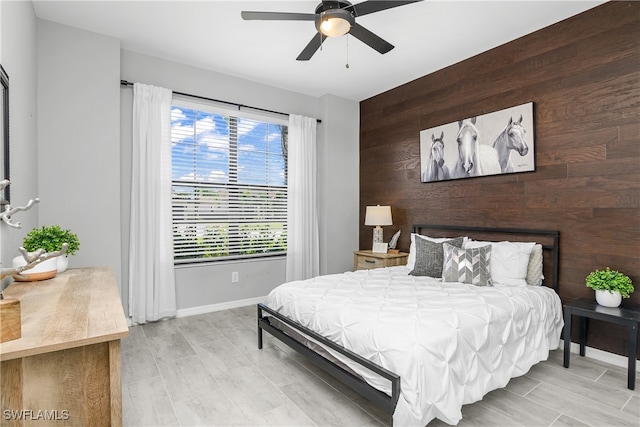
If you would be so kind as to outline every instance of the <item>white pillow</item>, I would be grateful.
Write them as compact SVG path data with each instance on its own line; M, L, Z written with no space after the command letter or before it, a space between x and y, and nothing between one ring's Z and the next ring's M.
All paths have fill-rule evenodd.
M527 286L526 280L530 256L535 243L533 242L511 242L507 241L499 242L475 241L469 240L462 246L465 248L479 248L488 244L492 245L490 266L491 268L491 276L494 286Z
M436 243L440 243L456 238L454 237L435 238L415 233L411 233L410 241L411 240L409 253L406 266L412 270L415 268L416 255L417 249L416 250L415 240L416 236L425 240ZM464 236L463 245L467 242L468 238Z

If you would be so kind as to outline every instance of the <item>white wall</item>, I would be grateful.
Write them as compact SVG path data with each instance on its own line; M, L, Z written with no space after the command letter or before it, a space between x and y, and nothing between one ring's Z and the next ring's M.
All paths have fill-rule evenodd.
M0 1L0 42L1 48L0 62L9 76L10 84L10 127L11 149L10 157L11 163L11 204L22 206L29 200L38 196L37 128L36 93L37 82L36 73L36 19L31 2L14 2ZM24 228L18 230L8 227L4 222L0 222L0 243L3 266L10 265L12 257L18 255L17 248L21 246L24 235L38 224L38 205L29 211L16 214L14 220L21 222Z
M353 269L353 252L359 248L359 104L346 99L331 95L326 95L321 98L324 119L330 125L322 127L324 132L319 135L318 146L318 169L320 173L318 184L320 197L319 209L320 234L320 274L329 274L342 272Z
M352 252L358 246L358 144L359 110L358 103L329 95L317 98L120 49L118 40L43 20L36 19L30 2L1 2L2 64L7 66L11 81L11 114L13 198L16 202L39 196L42 200L40 206L19 218L26 225L21 233L0 225L3 263L11 259L26 232L36 226L56 223L77 233L82 241L80 250L69 266L111 265L120 281L124 307L128 310L128 292L127 275L131 160L131 88L120 88L119 78L162 86L175 90L291 113L301 114L322 119L318 132L318 163L319 215L321 243L321 274L352 269ZM178 308L182 310L263 296L285 280L285 259L219 263L215 265L176 269ZM239 271L240 283L231 284L232 271Z
M78 234L80 245L80 251L70 259L69 267L78 267L104 265L111 266L119 280L121 267L120 216L120 45L119 40L38 19L37 60L38 140L37 155L38 163L39 225L57 224Z
M285 112L319 118L323 121L318 128L318 158L319 215L321 243L321 272L334 272L350 270L352 266L352 252L358 246L358 155L359 103L330 96L321 99L234 77L124 50L121 55L121 76L124 80L162 86L177 91ZM178 310L188 310L198 306L205 306L264 296L274 287L285 281L285 259L277 258L269 260L224 262L195 267L181 267L176 269ZM121 198L122 212L122 264L127 265L130 181L131 169L131 116L132 88L122 88L121 164L122 168ZM234 270L240 273L240 283L231 283L231 274ZM123 284L126 288L127 273L123 266ZM340 205L339 210L323 209L328 206ZM340 189L323 191L335 187Z

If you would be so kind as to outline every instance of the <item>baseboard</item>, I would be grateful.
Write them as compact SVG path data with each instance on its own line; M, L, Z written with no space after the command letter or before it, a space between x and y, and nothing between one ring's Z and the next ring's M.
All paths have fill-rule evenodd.
M587 357L617 366L627 369L628 365L628 357L593 348L586 346L585 349L585 357ZM580 347L578 343L572 342L571 344L570 351L573 353L579 354L579 349ZM560 349L564 349L564 342L561 338L560 343ZM636 372L640 372L640 364L636 363Z
M266 296L252 298L232 301L214 304L183 309L178 309L176 312L176 318L186 317L201 314L219 311L251 305L254 305L263 302L266 298ZM133 324L130 316L126 319L128 327L132 327Z
M176 317L184 317L213 312L252 305L263 302L267 296L258 297L213 304L182 309L177 310Z

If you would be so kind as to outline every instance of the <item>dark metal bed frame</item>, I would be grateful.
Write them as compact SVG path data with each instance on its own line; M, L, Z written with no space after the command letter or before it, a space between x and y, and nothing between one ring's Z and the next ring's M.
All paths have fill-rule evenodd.
M519 241L530 241L533 236L537 238L546 237L549 242L536 242L541 244L544 251L550 252L551 264L551 286L558 294L559 258L559 230L530 229L508 228L493 228L470 226L453 226L443 225L417 224L412 227L413 233L418 233L422 230L456 231L469 233L478 236L484 236L487 240L498 241L495 236L515 237ZM548 261L545 265L549 265ZM488 235L493 237L486 237Z
M391 424L393 424L393 415L400 393L400 376L337 344L259 302L257 306L258 348L263 349L263 331L266 331L308 359L313 363L364 397L368 399L391 417ZM531 241L531 237L546 237L551 243L541 243L544 251L551 252L552 274L551 287L558 293L559 234L558 230L540 230L509 228L495 228L464 226L455 226L424 224L417 224L412 227L413 233L420 233L425 230L440 232L462 232L487 239L497 241L493 238L486 236L508 236L515 237L519 241ZM307 336L336 351L369 370L390 381L391 385L391 396L374 388L361 378L310 349L301 343L270 323L269 316L272 316L282 322L295 331Z

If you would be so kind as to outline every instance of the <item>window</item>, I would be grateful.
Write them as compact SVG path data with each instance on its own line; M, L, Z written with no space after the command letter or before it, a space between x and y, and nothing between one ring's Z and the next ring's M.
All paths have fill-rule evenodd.
M201 105L178 104L174 101L171 118L172 148L172 199L174 259L177 264L286 254L287 206L287 125L272 118L239 115L219 110L212 111Z

